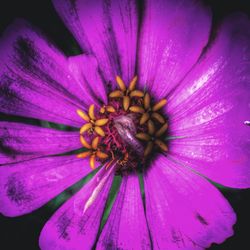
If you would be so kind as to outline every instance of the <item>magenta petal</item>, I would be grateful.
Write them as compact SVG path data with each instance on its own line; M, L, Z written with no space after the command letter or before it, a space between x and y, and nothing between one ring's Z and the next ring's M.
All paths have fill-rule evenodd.
M74 81L76 81L70 73L68 69L68 63L66 57L50 44L42 35L29 25L22 20L18 20L7 29L1 41L0 48L0 103L1 101L0 111L9 114L31 117L74 126L81 126L81 119L76 113L76 109L86 106L82 100L85 94Z
M91 249L96 239L106 201L112 182L114 174L114 170L115 164L107 170L106 167L102 167L90 182L89 182L77 193L60 208L45 225L40 235L39 243L41 250L72 249L70 250Z
M103 0L105 1L99 0L80 0L74 1L62 0L54 0L53 2L57 11L64 21L67 26L75 36L84 51L94 55L96 58L101 71L102 75L107 83L113 83L116 75L121 75L126 82L131 80L135 73L136 48L137 42L138 18L136 3L134 0Z
M169 249L173 250L182 249L203 249L208 247L213 243L220 243L233 234L232 227L236 220L236 217L230 205L217 189L204 178L181 166L179 166L169 160L165 156L160 156L153 164L144 177L145 187L146 214L149 228L152 238L154 249Z
M170 152L177 160L190 167L214 181L226 186L238 188L245 188L250 187L250 126L246 125L250 118L250 66L249 62L250 54L250 22L247 17L239 15L234 15L226 20L219 31L212 47L170 97L167 109L170 119L170 123L171 135L180 138L170 142Z
M209 35L211 23L211 15L210 10L204 7L201 1L192 0L188 1L184 0L145 0L145 10L143 14L142 25L142 31L140 32L139 47L139 54L138 65L140 80L141 84L146 85L157 98L165 97L168 92L173 89L192 67L200 55L202 50L207 43Z
M103 104L107 104L107 93L102 79L100 74L99 73L98 67L96 59L92 56L88 55L77 55L79 56L75 56L69 57L69 69L72 74L76 80L77 84L86 94L82 97L85 103L89 103L94 104L97 106L99 106Z
M138 249L150 249L150 240L146 221L142 201L140 190L138 177L135 175L123 176L119 192L117 196L108 219L105 225L98 241L96 249Z
M79 132L69 132L52 129L43 128L35 126L27 125L19 123L7 122L0 122L0 165L10 163L36 158L40 156L57 154L66 152L81 148L79 137Z
M42 206L61 192L82 178L91 171L88 160L79 159L74 155L72 156L62 156L42 158L35 159L14 164L5 165L0 167L0 212L6 216L10 216L10 217L22 215L30 212Z

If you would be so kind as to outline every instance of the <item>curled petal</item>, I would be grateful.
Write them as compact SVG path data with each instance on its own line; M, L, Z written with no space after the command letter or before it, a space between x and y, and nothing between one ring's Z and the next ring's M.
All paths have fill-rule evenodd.
M100 74L106 83L110 82L113 88L115 87L114 80L114 76L121 76L125 83L127 83L134 77L135 73L136 56L137 48L138 26L139 17L137 1L125 0L113 0L109 1L97 0L80 0L70 1L52 0L55 8L65 24L74 35L82 49L84 53L94 55L97 61Z
M76 80L75 81L78 86L79 92L81 90L85 93L80 97L87 105L88 108L90 104L95 104L95 106L99 108L103 104L107 104L107 92L106 85L102 78L100 74L98 62L94 56L90 54L79 54L81 55L70 56L68 59L68 66L70 71Z
M73 250L92 249L94 245L98 232L103 212L112 182L114 174L114 169L111 165L107 171L104 167L98 171L94 177L89 182L83 186L79 192L78 192L62 205L52 216L47 222L40 235L39 244L41 249L49 250L62 249L67 250L71 249Z

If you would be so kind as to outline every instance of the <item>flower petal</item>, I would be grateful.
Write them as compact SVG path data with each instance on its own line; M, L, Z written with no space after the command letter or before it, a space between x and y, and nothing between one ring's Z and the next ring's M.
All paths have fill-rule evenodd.
M146 174L144 178L146 213L149 228L152 238L154 249L169 249L173 250L182 249L203 249L209 247L213 242L220 243L233 234L232 227L236 220L236 217L230 205L217 189L204 178L181 166L179 166L169 160L165 156L160 156Z
M138 23L138 17L136 1L132 0L95 0L97 1L86 0L68 1L54 0L53 2L56 9L68 28L70 29L78 41L84 51L95 56L100 67L101 73L105 80L105 82L115 85L115 78L118 74L127 84L134 77L135 71L136 50Z
M250 56L250 22L248 18L242 15L234 15L227 19L221 27L212 47L171 96L166 112L169 114L171 135L180 139L171 140L169 152L178 160L214 181L226 186L238 188L245 188L250 187L250 128L245 121L250 121L250 66L249 62Z
M202 50L207 43L209 35L211 23L211 15L210 10L204 7L201 1L191 0L192 1L180 0L145 0L145 10L143 16L139 42L139 54L138 65L140 81L141 85L146 83L146 87L159 99L165 97L168 92L173 89L192 67L200 56Z
M35 159L14 164L5 165L0 167L0 212L6 216L13 217L29 213L45 204L61 192L82 178L92 170L89 167L87 159L78 159L75 155L71 156L63 156L40 158Z
M84 99L86 103L93 104L97 106L99 106L103 104L107 104L107 94L102 78L101 80L101 76L98 71L98 67L96 59L92 56L88 55L77 55L79 56L75 56L69 57L69 69L72 74L77 81L78 84L82 91L86 93L82 98Z
M46 224L43 229L40 235L39 243L41 250L70 249L78 250L83 249L91 249L95 243L105 204L112 182L114 173L114 169L112 165L107 171L105 167L102 167L96 175L77 193L60 208L58 210Z
M40 156L57 154L66 152L74 150L81 148L79 136L79 132L59 131L59 130L43 128L35 126L28 125L20 123L8 122L0 122L0 165L3 164L10 163L36 158Z
M76 114L76 110L85 106L84 99L85 93L80 89L75 80L70 73L68 69L68 63L65 57L55 48L38 32L32 27L22 20L18 20L7 29L1 41L0 48L0 112L16 115L29 117L75 126L81 126L81 118Z
M141 194L140 192L139 181L137 175L129 175L123 177L119 192L117 196L108 219L105 225L98 241L96 249L146 249L150 249L150 240L146 221L143 207Z

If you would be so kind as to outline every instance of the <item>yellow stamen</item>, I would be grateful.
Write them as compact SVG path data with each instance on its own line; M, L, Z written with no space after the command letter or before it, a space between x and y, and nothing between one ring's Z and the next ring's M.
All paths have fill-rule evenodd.
M147 122L150 117L148 113L143 113L143 114L140 119L140 125L142 125Z
M137 81L138 77L136 75L131 81L129 85L129 86L128 90L131 91L133 91L135 88Z
M167 151L168 149L167 145L162 141L158 139L156 141L155 139L155 144L160 147L162 151Z
M92 154L90 157L90 165L92 169L95 169L95 154Z
M95 120L96 119L95 116L94 111L95 107L93 103L91 106L90 104L88 115L89 113L89 116L91 120Z
M159 113L153 112L151 116L151 117L157 121L162 124L165 123L165 120Z
M91 123L87 123L83 125L80 130L80 134L82 134L86 131L90 129L92 126L92 124Z
M123 94L120 90L116 90L112 92L109 94L110 99L111 98L120 98L124 95Z
M136 138L141 139L139 140L149 141L151 138L148 134L144 133L138 133L137 135L136 133Z
M115 112L115 108L112 106L107 106L107 108L106 108L108 112L112 113Z
M155 128L154 123L150 120L149 119L147 124L148 126L148 133L152 136L155 132Z
M144 103L144 107L145 109L149 109L150 107L150 96L147 92L144 97L144 101L143 99Z
M108 112L112 113L115 112L115 108L113 106L109 105L108 106L104 105L103 105L100 110L100 113L103 114L107 111Z
M166 123L156 132L155 136L158 137L159 137L164 134L168 127L168 124Z
M100 113L103 114L105 113L105 106L104 106L100 108Z
M104 135L105 137L105 134L102 128L97 126L95 126L94 131L99 135L103 137Z
M78 115L83 119L88 122L90 121L90 119L88 115L83 111L78 109L77 112Z
M149 155L151 152L153 148L153 142L151 141L149 142L148 142L144 152L144 155L145 157Z
M123 99L123 107L125 111L127 111L130 105L130 97L128 96L124 96Z
M130 97L143 97L144 95L144 93L143 92L138 90L135 90L130 93Z
M83 136L80 136L80 141L85 148L90 149L91 149L91 145L87 142Z
M98 146L99 141L99 137L97 137L99 136L95 137L92 141L91 145L92 149L96 150Z
M80 158L85 158L91 155L93 153L90 151L85 151L85 152L77 154L77 157Z
M126 87L122 79L120 78L122 77L117 76L116 79L116 81L118 85L122 91L126 91Z
M98 119L100 120L96 120L95 125L98 126L103 126L107 124L108 123L108 119Z
M155 104L152 109L153 111L157 111L163 107L163 105L164 107L167 102L167 100L166 99L162 99L162 100Z
M137 113L144 113L144 109L142 107L136 106L132 106L128 109L131 111Z
M96 154L97 157L101 159L105 159L109 157L108 156L106 153L99 151L97 151Z

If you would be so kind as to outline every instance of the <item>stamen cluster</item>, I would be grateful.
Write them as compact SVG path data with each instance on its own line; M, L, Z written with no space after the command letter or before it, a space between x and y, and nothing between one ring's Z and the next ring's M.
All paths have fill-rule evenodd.
M119 88L109 93L109 100L108 105L103 105L98 112L95 112L95 108L94 104L89 106L88 114L81 110L77 110L78 115L86 122L80 129L80 140L86 151L77 155L77 157L82 158L90 157L90 165L94 170L96 161L102 162L116 160L119 166L119 171L126 171L137 168L140 162L144 165L146 159L154 155L155 152L168 150L167 146L163 139L169 126L164 117L160 112L161 108L166 105L166 98L154 104L148 92L144 92L140 90L136 89L137 75L132 79L127 88L121 77L117 76L116 81Z

